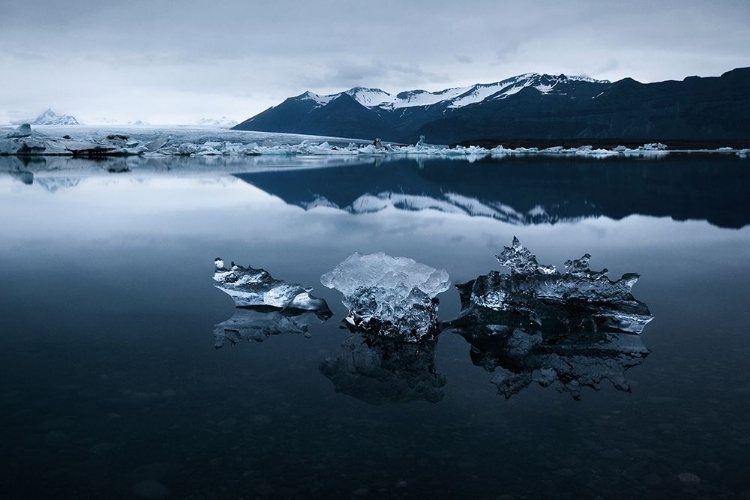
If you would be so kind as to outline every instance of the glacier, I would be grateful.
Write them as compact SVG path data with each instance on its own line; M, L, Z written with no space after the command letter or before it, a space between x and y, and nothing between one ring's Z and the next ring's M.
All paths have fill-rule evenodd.
M561 273L553 266L539 264L535 256L514 237L510 247L505 247L496 259L510 270L510 275L494 271L458 286L462 310L457 318L445 324L453 328L471 344L471 356L475 364L495 373L492 382L507 399L534 382L544 387L559 381L559 389L568 392L578 400L582 386L597 388L601 380L608 379L617 389L630 391L623 371L642 362L649 353L639 335L653 318L647 305L632 296L631 291L640 275L628 272L615 282L607 278L607 270L594 271L589 267L590 254L565 262L566 271Z
M359 139L245 131L208 126L161 127L143 126L61 126L50 125L20 129L7 127L0 128L0 155L96 157L107 156L128 156L161 157L169 156L194 157L229 156L241 157L258 156L287 156L398 157L458 158L474 161L487 157L498 158L510 156L574 156L592 158L603 158L619 156L632 157L660 157L670 153L665 144L651 143L634 148L620 146L610 149L594 148L590 146L567 148L560 146L545 148L506 148L501 145L494 148L437 145L421 142L411 145L385 143L379 144ZM700 150L700 152L747 155L742 150Z
M349 310L345 323L350 330L381 336L400 338L409 341L416 341L428 335L435 335L438 330L437 310L439 301L435 296L449 289L450 281L447 271L438 270L405 257L394 257L381 253L365 255L355 252L332 270L321 277L321 283L326 287L339 290L344 296L343 303Z

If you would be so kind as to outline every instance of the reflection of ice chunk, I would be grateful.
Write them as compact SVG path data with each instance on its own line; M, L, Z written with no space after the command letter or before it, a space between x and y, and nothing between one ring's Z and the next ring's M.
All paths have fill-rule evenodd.
M624 375L626 370L643 362L649 352L638 335L615 333L582 332L576 335L542 332L538 330L526 330L505 325L472 325L458 328L458 332L471 344L470 355L474 364L494 373L491 383L497 386L498 392L508 398L535 382L544 388L557 383L558 390L568 392L576 399L580 399L580 391L583 386L598 389L601 382L607 378L618 390L630 392L630 387Z
M325 359L320 368L321 373L333 382L336 392L344 393L371 404L394 403L423 400L433 403L440 401L443 397L442 387L446 384L445 376L435 371L435 356L436 338L426 338L419 342L402 342L394 339L370 336L352 335L342 343L341 350L337 357Z
M561 274L552 266L543 266L538 264L535 257L514 238L512 246L506 247L498 257L499 261L510 268L512 274L506 275L493 271L459 287L462 295L462 317L478 316L519 315L546 328L569 330L601 330L640 333L652 317L647 306L633 297L630 291L640 275L629 272L614 282L606 276L607 270L593 271L589 268L590 255L586 254L581 259L566 261L566 272Z
M566 261L566 272L561 274L553 267L538 264L535 257L514 238L513 244L498 255L498 260L512 271L510 275L493 271L463 285L458 285L462 308L459 318L449 323L472 345L471 354L474 363L496 373L492 381L507 398L534 382L544 387L559 381L560 389L569 392L578 400L581 386L597 387L604 378L610 380L617 389L630 391L624 376L625 370L641 363L648 353L638 334L652 318L647 305L635 299L630 292L639 275L632 273L625 274L620 280L612 281L606 276L606 271L592 271L589 266L590 254L585 254L581 259Z
M404 257L392 257L382 253L366 255L355 253L320 278L325 287L339 289L344 295L343 303L350 310L346 320L355 331L367 331L384 335L400 335L415 340L434 330L437 325L437 302L436 295L448 289L450 282L446 271L438 270Z
M267 306L278 309L285 309L313 311L329 311L325 300L314 297L308 293L313 289L294 284L289 284L283 281L274 279L266 270L239 266L232 263L229 269L225 268L223 260L218 257L215 261L216 269L214 275L215 286L231 296L238 307Z
M227 341L234 345L240 340L254 341L261 342L273 335L292 333L308 335L309 326L313 323L319 323L326 320L331 316L329 311L316 313L312 311L298 311L294 312L274 310L267 308L236 308L234 315L229 319L214 326L214 333L216 340L215 347L220 348Z

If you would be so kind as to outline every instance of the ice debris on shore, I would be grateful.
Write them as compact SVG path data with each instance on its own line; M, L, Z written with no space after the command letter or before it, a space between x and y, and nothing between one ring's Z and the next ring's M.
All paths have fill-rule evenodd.
M445 325L455 328L472 346L471 355L473 363L495 373L492 382L507 399L534 382L544 387L559 381L559 388L570 393L578 400L582 386L597 388L601 380L608 379L620 390L631 390L624 376L624 370L641 363L649 353L638 335L652 319L648 306L632 297L631 290L640 275L630 272L614 282L606 276L608 270L594 271L589 268L590 254L565 262L566 270L562 274L552 266L539 264L534 255L514 238L511 246L505 248L497 257L500 263L510 269L510 275L494 271L458 286L461 302L461 312L458 318Z
M398 337L410 341L416 341L425 336L437 332L438 294L447 290L450 285L448 273L443 270L438 270L405 257L394 257L381 253L365 255L354 253L335 268L321 277L321 283L328 288L335 288L344 294L343 304L349 309L345 322L353 332L363 332L374 335Z

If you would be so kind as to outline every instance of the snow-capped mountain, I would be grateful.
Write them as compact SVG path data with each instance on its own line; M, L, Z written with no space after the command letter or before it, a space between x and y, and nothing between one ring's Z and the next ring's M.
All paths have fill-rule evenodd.
M227 116L223 116L218 119L207 118L203 118L194 123L196 125L201 126L223 128L230 128L236 126L237 122L226 117Z
M646 142L673 139L696 140L741 139L750 134L750 68L732 70L719 77L702 78L689 77L680 82L672 81L644 84L628 78L613 83L588 77L529 73L492 83L445 89L437 92L411 90L392 94L377 88L356 87L336 94L320 95L309 91L291 98L233 127L239 130L298 133L367 139L380 138L384 140L413 143L423 134L430 143L455 143L472 140L605 138L642 139Z
M13 122L14 124L29 123L32 125L79 125L80 123L76 118L70 115L58 114L51 109L47 109L33 120L25 120Z
M438 92L430 92L423 90L414 90L406 91L393 95L379 89L358 87L353 88L341 93L321 96L308 91L297 98L313 100L318 107L326 105L343 94L347 94L356 100L361 105L370 108L379 108L390 110L412 107L442 104L450 108L459 108L484 101L486 99L504 99L519 92L526 87L532 87L542 94L560 93L564 96L568 84L575 82L581 82L603 84L611 84L606 80L596 80L586 76L570 76L562 75L556 76L528 73L498 82L487 84L476 84L471 86L446 89Z

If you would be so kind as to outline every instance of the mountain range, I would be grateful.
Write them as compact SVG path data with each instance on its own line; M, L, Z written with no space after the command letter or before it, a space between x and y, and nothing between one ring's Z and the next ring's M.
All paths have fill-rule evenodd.
M379 89L358 87L333 95L319 95L309 91L289 99L237 125L233 129L320 135L414 143L423 134L429 143L449 144L486 140L531 139L624 139L650 141L746 141L750 136L750 68L738 68L717 77L688 77L681 81L668 81L644 84L628 78L613 82L586 77L529 73L497 82L432 92L414 90L391 94Z

